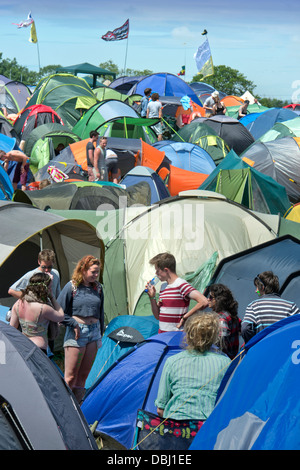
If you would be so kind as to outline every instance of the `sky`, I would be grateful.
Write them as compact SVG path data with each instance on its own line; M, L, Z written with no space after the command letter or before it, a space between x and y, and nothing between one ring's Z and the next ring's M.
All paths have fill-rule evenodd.
M177 75L184 64L186 71L185 81L191 81L198 71L193 56L206 37L200 34L206 29L214 65L225 65L237 70L256 85L253 93L262 96L300 103L300 2L276 0L153 0L149 1L117 0L74 0L70 1L56 0L0 0L1 30L0 50L4 59L16 59L18 64L36 72L41 67L55 64L66 66L87 62L97 66L101 63L111 60L120 69L128 68L156 72L167 72ZM129 40L107 42L100 38L107 32L121 26L129 18ZM26 19L30 10L35 21L38 40L38 45L29 42L30 28L18 28L14 24Z

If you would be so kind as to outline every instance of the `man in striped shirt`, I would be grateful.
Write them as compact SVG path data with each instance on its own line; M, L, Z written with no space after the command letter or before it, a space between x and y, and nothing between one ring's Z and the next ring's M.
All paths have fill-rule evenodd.
M176 271L176 261L174 256L169 253L160 253L150 260L150 264L155 266L156 274L160 281L167 283L167 287L159 293L159 302L156 302L156 288L152 285L147 283L148 294L150 299L152 311L155 318L159 320L159 333L170 331L177 331L182 328L186 319L197 311L201 310L207 307L208 303L208 299L183 279L177 276ZM190 299L196 300L196 305L189 310Z
M254 284L256 288L256 292L259 296L258 300L253 301L248 305L241 327L241 333L246 343L255 335L272 324L289 316L300 313L300 311L296 304L293 302L282 299L279 294L279 281L277 276L271 271L265 271L255 277Z

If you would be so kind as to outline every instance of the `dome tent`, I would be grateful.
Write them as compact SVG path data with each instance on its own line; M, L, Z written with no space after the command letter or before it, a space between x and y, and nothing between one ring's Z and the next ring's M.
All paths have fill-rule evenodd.
M64 124L62 120L54 110L48 106L40 104L27 107L22 111L20 113L17 118L14 122L14 128L17 133L23 140L27 139L32 130L40 125L48 123L58 123L62 125Z
M14 81L10 79L3 75L0 75L0 107L6 107L7 113L10 114L16 114L22 110L25 106L27 102L31 95L29 88L23 83L19 81Z
M289 136L294 137L300 137L300 116L296 117L296 118L285 121L280 122L276 122L271 129L267 131L267 132L256 140L262 142L267 142L285 137Z
M267 110L259 115L257 117L254 121L247 125L247 128L254 138L256 140L272 128L275 123L285 121L296 118L297 114L293 111L289 109L279 108L272 108Z

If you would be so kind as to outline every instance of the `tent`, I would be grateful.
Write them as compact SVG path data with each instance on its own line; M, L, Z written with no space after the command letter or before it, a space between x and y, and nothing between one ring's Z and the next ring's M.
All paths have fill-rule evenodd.
M284 216L286 219L297 222L298 224L300 221L300 203L298 203L291 206Z
M120 100L121 101L126 102L131 106L133 106L136 101L141 101L139 100L143 97L139 95L134 95L130 96L121 93L116 90L113 89L108 86L100 86L102 87L94 88L93 91L99 101L102 101L112 99Z
M8 136L4 134L0 134L0 150L2 150L6 152L10 152L12 150L20 150L18 146L18 142L16 138ZM7 173L10 179L10 181L13 181L13 179L15 168L17 164L16 162L11 161L8 166Z
M0 255L0 301L2 305L10 306L13 300L7 293L10 286L26 272L36 267L38 254L41 249L49 248L55 250L57 261L57 268L60 274L62 286L69 281L73 271L79 259L86 254L91 254L104 261L104 244L98 237L95 228L87 222L75 219L66 219L60 216L43 211L26 204L9 201L0 201ZM40 191L32 191L33 194Z
M243 152L240 156L247 164L266 175L271 176L273 179L286 188L287 194L292 203L298 202L300 198L300 138L296 137L285 137L269 142L256 142Z
M157 123L158 119L147 119L141 118L135 110L129 105L119 100L110 99L97 104L89 109L73 128L73 132L78 135L81 139L85 139L89 137L90 131L97 130L100 135L104 135L108 137L135 138L140 138L149 143L155 142L157 139L156 134L148 127Z
M178 76L168 73L157 73L145 76L119 77L110 84L110 87L128 95L137 94L144 96L144 90L147 88L151 88L153 92L157 92L160 96L175 96L182 97L186 95L190 97L195 103L201 106L201 103L194 90L183 80Z
M233 106L240 106L244 103L244 99L240 97L233 95L228 95L222 98L221 97L222 104L223 102L226 108Z
M96 430L108 435L128 449L132 446L138 409L142 408L153 412L157 411L154 406L163 365L168 357L180 352L183 339L183 333L178 331L151 336L151 337L131 349L111 366L88 391L81 407L83 414L90 425L97 422Z
M299 415L300 415L298 394L299 386L299 344L300 324L299 315L295 315L279 321L262 331L248 342L241 356L234 361L229 368L221 384L220 390L221 394L213 411L206 422L198 432L188 450L298 450L300 445L299 434Z
M10 114L16 114L24 108L26 104L28 99L31 95L29 88L23 83L19 81L15 81L3 75L0 75L0 107L6 107L7 113Z
M200 123L196 120L193 120L192 122L185 126L181 129L172 137L172 141L179 142L187 142L195 144L204 149L211 157L216 165L220 163L230 150L228 146L221 137L218 136L216 131L214 130L208 125L204 123Z
M14 190L10 179L7 173L4 169L0 163L0 200L11 200L13 196Z
M251 115L255 115L256 118L260 113L261 113L268 110L270 108L257 104L259 103L252 103L254 104L249 104L247 108L247 117L248 115L251 120L252 116L250 118L249 114ZM238 119L238 112L241 105L242 104L237 104L239 105L228 105L227 109L226 114L227 115L235 119ZM244 124L244 126L246 121L240 121Z
M131 170L127 173L121 181L121 184L127 188L140 182L141 181L147 182L150 187L151 191L151 198L150 205L161 200L165 198L170 197L170 194L164 183L158 174L153 170L149 168L142 166L136 166Z
M258 171L251 167L246 163L231 150L220 164L201 185L199 189L215 191L224 195L229 199L241 204L250 209L260 212L275 214L280 213L283 217L290 206L290 202L285 187L279 184L272 178Z
M247 125L247 128L254 138L256 140L272 128L275 123L285 121L296 118L297 114L293 111L289 109L279 108L271 108L259 115L254 121Z
M23 140L27 139L32 130L41 125L48 123L56 123L64 125L63 121L53 109L48 106L41 104L36 104L38 105L33 105L26 108L20 112L17 118L14 122L14 128L17 133Z
M43 78L37 85L26 107L36 104L43 104L52 108L61 118L66 126L68 126L70 131L81 117L82 111L94 105L98 100L85 80L70 74L62 73L57 74L51 74Z
M256 275L261 272L271 270L278 276L281 288L280 292L284 298L296 302L300 307L300 302L299 289L294 290L294 286L299 280L300 246L300 240L290 235L285 235L266 242L234 254L221 260L215 271L210 283L220 283L224 284L230 288L239 305L239 317L243 319L247 305L257 297L253 281Z
M98 352L88 377L85 385L87 389L91 388L108 369L121 357L138 344L152 336L158 334L158 320L155 319L153 315L140 317L138 316L123 315L115 318L109 322L102 338L102 345Z
M127 189L123 189L118 185L106 183L96 182L74 181L70 182L53 183L38 191L28 191L17 190L14 195L14 201L32 205L44 211L50 209L64 210L68 209L89 210L114 210L125 204L129 206L136 204L150 205L151 191L148 183L143 181L138 183Z
M85 74L92 75L93 77L93 81L92 88L95 88L96 86L97 81L97 77L104 77L108 75L112 76L115 78L116 77L116 73L109 70L104 69L100 67L95 66L89 63L83 63L64 67L60 67L56 69L56 73L69 73L76 76L79 74Z
M0 359L0 401L1 405L0 418L0 427L1 433L0 450L97 450L96 442L89 428L82 412L71 392L64 382L62 377L53 364L41 350L29 339L16 329L0 321L0 342L1 346Z
M241 122L228 116L224 115L217 115L207 118L196 118L194 122L207 124L211 128L215 131L217 135L223 139L230 149L232 149L239 155L245 150L254 142L254 138Z
M24 145L24 151L30 158L30 167L33 172L35 172L55 157L56 149L59 144L63 144L65 148L70 144L80 140L76 134L69 130L69 128L59 123L47 123L40 125L31 131Z
M294 103L292 104L288 104L290 105L283 106L283 108L291 109L299 115L300 113L300 103Z
M201 81L202 82L194 82L190 83L190 87L194 90L201 102L203 104L206 98L210 96L214 91L216 91L214 87L213 86L208 84ZM226 94L218 90L217 90L219 93L220 99L225 98Z
M177 142L164 140L153 144L153 147L163 151L173 166L186 170L200 173L209 174L213 171L216 166L213 160L207 151L195 144L187 142Z
M274 239L276 235L270 226L256 215L245 208L227 200L223 195L206 191L188 191L180 193L177 197L165 199L149 207L127 208L123 215L123 222L116 232L116 220L112 217L118 217L117 213L110 214L112 218L105 217L96 225L102 239L102 232L111 233L110 239L106 244L106 263L104 275L105 303L105 310L108 321L118 315L145 315L149 314L144 307L136 309L143 294L146 281L153 277L153 268L149 264L149 260L159 252L168 251L174 254L177 260L178 274L184 277L197 271L200 267L214 258L216 263L220 262L223 258L264 242ZM113 285L118 285L118 289L113 289ZM209 269L216 268L213 263Z
M11 122L7 119L1 114L0 115L0 134L2 134L12 138L15 138L17 143L19 144L20 142L20 138L16 131L15 130Z
M260 137L257 141L267 142L288 136L295 137L300 137L300 116L296 117L296 118L281 122L276 122L273 127Z

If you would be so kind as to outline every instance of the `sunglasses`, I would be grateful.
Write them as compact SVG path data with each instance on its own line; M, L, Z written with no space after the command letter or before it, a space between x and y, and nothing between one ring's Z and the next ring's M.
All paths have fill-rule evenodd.
M40 265L40 268L43 270L47 270L45 269L52 270L53 268L53 267L51 264L50 266Z
M255 281L257 279L263 286L264 288L265 286L265 284L264 283L259 276L258 274L255 278Z

